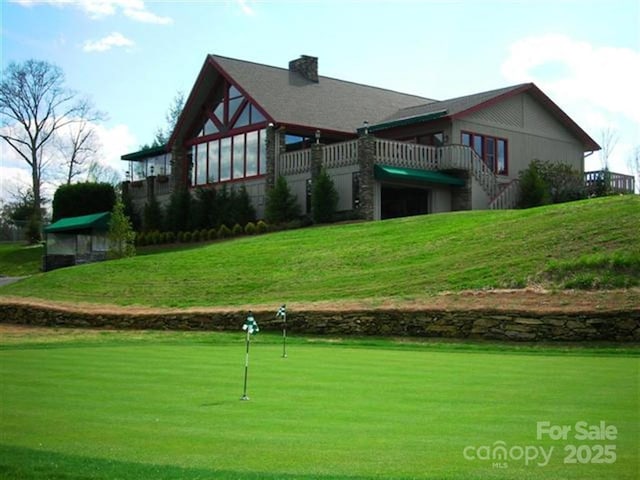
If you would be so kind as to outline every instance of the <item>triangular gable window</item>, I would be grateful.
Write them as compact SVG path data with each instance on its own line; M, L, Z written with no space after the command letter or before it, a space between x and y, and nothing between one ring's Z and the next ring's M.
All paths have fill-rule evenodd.
M261 123L266 122L266 118L255 105L248 101L236 87L232 85L226 85L223 89L224 97L216 101L204 121L203 125L199 131L199 137L225 132L235 129Z

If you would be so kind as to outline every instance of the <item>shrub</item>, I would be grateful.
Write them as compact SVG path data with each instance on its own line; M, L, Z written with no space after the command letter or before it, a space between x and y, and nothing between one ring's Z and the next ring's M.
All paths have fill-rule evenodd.
M174 243L176 240L174 232L170 231L168 232L166 232L166 239L167 243Z
M208 230L207 236L208 240L212 241L216 239L217 239L218 235L217 230L213 228L212 228Z
M240 224L237 223L233 226L232 231L233 236L239 236L243 234L244 232L244 230Z
M208 239L208 230L203 228L199 232L200 241L207 241Z
M190 232L185 232L183 236L183 239L184 243L190 243L192 240L192 233Z
M219 228L217 233L218 237L223 239L231 236L231 231L227 226L223 224Z
M547 161L533 160L527 169L520 173L520 194L519 205L522 209L552 203L561 203L586 198L587 194L582 175L569 165L562 163L554 163Z
M199 242L200 240L200 233L198 230L194 230L196 231L191 232L191 241L194 242Z
M256 230L258 234L263 234L268 232L269 228L269 226L263 220L259 220L256 226Z
M145 234L142 232L137 232L135 238L135 244L138 246L145 246L146 238Z
M311 200L313 220L316 223L327 223L333 221L333 216L336 210L338 202L338 193L331 179L324 168L323 168L313 183Z
M113 186L107 183L97 183L86 182L82 183L61 185L56 191L52 203L52 210L53 208L52 220L55 221L61 218L80 216L97 213L112 211L116 203L116 194Z
M244 229L244 233L248 235L255 235L257 230L256 231L256 226L253 222L249 222L245 225Z
M143 231L156 231L163 227L163 218L162 209L159 203L155 197L152 197L145 205L143 211Z
M184 233L183 231L179 231L177 235L177 240L179 243L183 243L185 241L184 237Z
M283 176L279 176L274 187L268 191L265 209L266 219L271 223L285 223L295 219L300 216L300 208L297 202L297 198L291 193L285 178Z

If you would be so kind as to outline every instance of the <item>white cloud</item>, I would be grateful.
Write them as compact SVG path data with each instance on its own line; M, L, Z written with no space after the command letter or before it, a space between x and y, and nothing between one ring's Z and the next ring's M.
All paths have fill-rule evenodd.
M125 172L128 168L128 163L119 159L123 155L137 150L137 141L134 135L130 131L127 125L120 124L110 128L99 125L94 126L98 138L102 146L101 150L102 154L99 160L103 163L120 172Z
M83 51L88 52L102 52L107 51L114 47L131 47L135 45L135 43L118 32L114 32L100 40L94 41L89 40L84 43Z
M242 12L246 15L251 16L255 15L255 10L251 7L250 2L249 0L236 0L237 5L239 6Z
M41 4L47 4L60 7L73 6L82 10L92 19L98 19L106 16L110 16L114 15L120 11L127 17L135 21L146 23L165 24L169 24L173 22L172 18L159 16L147 10L144 1L140 0L10 0L14 3L29 7Z
M508 59L502 64L501 71L505 78L514 83L533 81L553 96L573 102L585 102L609 112L620 114L635 122L640 122L640 98L637 87L640 83L640 52L628 48L596 47L587 42L576 40L563 34L549 34L541 36L525 38L511 45Z

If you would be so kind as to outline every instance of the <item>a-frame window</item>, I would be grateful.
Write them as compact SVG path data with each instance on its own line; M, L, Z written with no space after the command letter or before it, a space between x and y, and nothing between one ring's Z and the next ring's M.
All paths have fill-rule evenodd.
M189 143L192 147L192 156L193 168L191 174L192 186L203 185L238 180L266 174L266 118L259 108L243 95L241 90L223 80L223 86L219 88L217 98L205 108L205 115L195 137Z
M233 85L226 84L223 88L223 97L216 101L212 107L207 111L202 128L199 130L198 137L208 136L231 131L240 128L248 127L252 125L257 125L266 122L265 116L261 113L259 109L243 96L241 92Z

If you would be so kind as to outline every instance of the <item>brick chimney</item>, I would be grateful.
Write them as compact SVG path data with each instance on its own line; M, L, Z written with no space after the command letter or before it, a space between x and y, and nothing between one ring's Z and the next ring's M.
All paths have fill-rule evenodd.
M301 55L298 59L290 61L289 64L289 69L291 72L295 72L301 75L308 80L316 83L319 81L318 76L318 58L313 56Z

